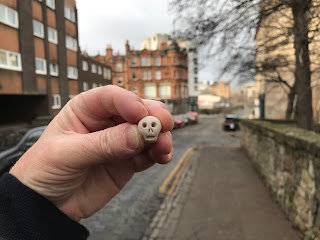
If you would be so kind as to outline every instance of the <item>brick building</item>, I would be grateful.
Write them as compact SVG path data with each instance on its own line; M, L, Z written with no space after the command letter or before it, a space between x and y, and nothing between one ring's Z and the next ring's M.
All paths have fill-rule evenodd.
M79 92L78 73L79 58L77 16L77 12L75 0L67 0L59 1L59 4L53 0L0 0L0 99L2 103L0 123L4 123L16 121L23 121L30 116L55 115L68 100Z
M215 82L211 85L209 86L209 90L215 94L217 96L222 97L225 101L229 101L231 96L231 92L230 85L229 83L226 83L222 81L218 81L220 82Z
M174 40L170 46L164 42L158 50L131 50L130 47L128 40L125 46L127 54L123 55L118 54L114 55L110 45L107 47L105 60L102 56L98 56L95 58L101 62L106 61L107 65L110 65L112 69L113 84L122 87L135 93L142 98L159 100L166 103L172 113L179 113L187 111L188 93L188 79L187 54L185 50L181 49Z
M90 89L98 87L107 85L112 84L112 80L111 67L107 66L103 63L94 58L89 56L86 52L80 54L80 59L81 67L79 70L79 90L82 91L86 91Z

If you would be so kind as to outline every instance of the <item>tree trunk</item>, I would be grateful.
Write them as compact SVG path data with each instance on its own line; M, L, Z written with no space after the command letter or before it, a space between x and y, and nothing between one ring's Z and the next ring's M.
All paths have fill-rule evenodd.
M296 95L296 90L297 86L296 81L293 86L290 89L290 91L288 95L288 102L286 112L286 120L291 120L292 118L293 111L294 107L294 102Z
M309 28L308 14L310 9L311 0L295 0L292 6L292 10L294 21L294 43L295 51L296 67L295 74L296 78L298 99L297 100L297 107L298 111L297 120L297 126L308 130L312 130L313 126L312 94L310 83L311 79L310 63L309 48L309 40L308 36Z

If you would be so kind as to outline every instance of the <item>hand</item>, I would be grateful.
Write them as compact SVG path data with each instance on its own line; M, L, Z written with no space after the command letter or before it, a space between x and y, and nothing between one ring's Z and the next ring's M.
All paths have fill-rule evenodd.
M70 101L66 105L48 126L42 136L21 158L9 172L24 184L53 202L59 209L75 221L91 216L100 209L118 193L132 177L135 172L143 171L156 163L165 164L171 161L172 155L172 137L170 131L173 126L173 119L166 106L160 102L149 100L142 100L133 93L115 86L107 86L94 89L80 94ZM161 121L162 129L157 142L150 146L146 146L143 138L139 133L136 125L140 119L149 115L155 116Z

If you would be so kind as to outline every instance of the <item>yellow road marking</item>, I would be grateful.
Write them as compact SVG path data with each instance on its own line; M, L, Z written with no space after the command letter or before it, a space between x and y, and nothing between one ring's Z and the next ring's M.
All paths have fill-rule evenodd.
M175 190L178 183L181 177L181 176L186 168L188 164L189 160L189 158L188 158L184 161L183 165L176 175L176 176L170 188L167 193L167 194L171 195L174 191Z
M166 179L164 181L160 187L159 190L160 193L165 193L168 185L175 175L177 171L178 171L182 164L188 157L192 153L194 148L192 147L188 149L180 159L176 166L175 167L170 173Z

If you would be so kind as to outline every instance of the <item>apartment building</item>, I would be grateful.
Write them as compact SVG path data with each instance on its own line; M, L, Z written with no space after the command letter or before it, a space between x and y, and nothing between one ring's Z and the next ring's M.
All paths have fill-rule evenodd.
M59 2L55 0L0 0L0 99L2 103L0 123L29 120L27 118L44 115L54 116L70 98L79 92L78 72L79 64L77 12L75 0L60 0Z
M180 38L175 40L180 48L185 50L187 54L188 78L188 110L194 111L198 111L198 97L199 93L198 86L198 54L196 45L191 39ZM141 50L147 49L152 51L159 50L162 44L166 44L170 45L172 42L171 36L167 34L162 34L156 33L151 35L151 37L143 40L141 46Z
M172 113L179 113L187 111L188 95L188 79L187 56L186 50L180 48L178 44L174 41L169 45L166 43L162 43L160 49L154 50L131 50L128 40L125 45L126 55L113 54L113 50L109 44L107 48L105 62L111 66L112 72L113 84L122 87L135 93L142 98L159 100L166 103ZM105 60L97 55L96 59L102 62Z
M79 70L79 90L82 91L86 91L90 89L107 85L112 84L112 76L111 67L106 65L105 66L104 60L102 56L97 56L97 58L100 58L100 61L94 58L89 56L86 52L84 52L80 54L80 59L81 67Z

